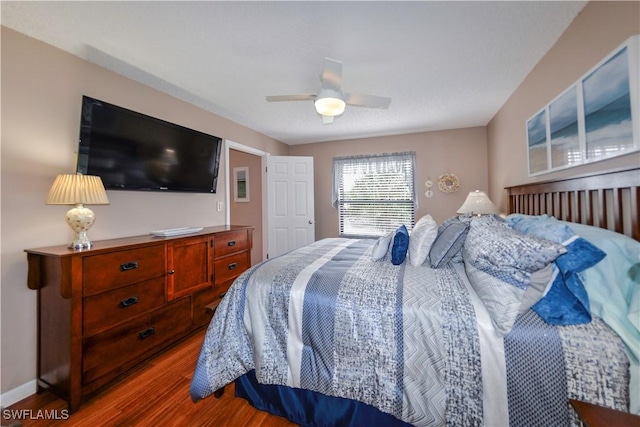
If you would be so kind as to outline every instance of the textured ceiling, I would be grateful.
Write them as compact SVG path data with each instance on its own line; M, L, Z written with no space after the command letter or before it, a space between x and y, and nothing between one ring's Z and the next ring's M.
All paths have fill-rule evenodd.
M139 1L97 2L2 2L2 24L286 143L295 144L486 125L580 11L587 2L569 1L460 2L456 1L372 2L167 2ZM330 125L323 125L311 101L267 103L265 95L315 93L320 87L319 77L325 56L343 62L342 90L391 97L389 110L350 107Z

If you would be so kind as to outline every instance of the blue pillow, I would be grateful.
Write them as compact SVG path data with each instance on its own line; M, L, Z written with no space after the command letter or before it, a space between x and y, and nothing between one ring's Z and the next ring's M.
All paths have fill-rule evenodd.
M455 255L459 253L463 246L470 226L470 222L458 220L458 217L453 217L446 221L439 227L437 236L431 247L429 255L430 264L432 268L439 268L445 265L454 258Z
M515 229L526 234L544 238L564 245L568 251L556 259L554 265L558 271L547 294L531 308L548 323L559 325L567 325L587 323L591 321L589 297L579 273L593 266L602 260L606 255L603 251L588 241L576 235L571 227L558 221L554 218L543 216L524 217L520 216L506 219Z
M629 348L635 347L637 351L637 359L640 360L640 347L636 344L640 342L640 279L636 272L640 265L640 243L627 236L608 230L586 225L562 222L568 225L580 236L604 251L607 255L605 259L582 273L585 285L590 298L592 312L605 320L610 326L616 324L615 330L622 338L627 337L627 342L634 340L634 345L628 345Z
M393 265L399 265L403 263L406 257L409 245L409 234L407 229L405 225L401 225L396 231L393 240L392 250L391 254L392 256L391 260Z

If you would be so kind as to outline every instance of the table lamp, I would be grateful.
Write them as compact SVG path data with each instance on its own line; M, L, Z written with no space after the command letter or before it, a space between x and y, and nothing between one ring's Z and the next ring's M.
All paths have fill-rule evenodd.
M75 205L75 207L69 210L66 215L66 221L75 233L75 238L68 247L74 249L86 249L92 247L92 242L89 240L87 232L94 222L95 218L94 212L83 205L87 204L92 205L109 204L105 189L100 177L96 176L77 174L64 174L57 176L50 190L45 203L53 205Z
M463 204L457 211L458 214L470 214L479 216L482 215L493 214L500 213L498 209L483 191L476 190L469 193Z

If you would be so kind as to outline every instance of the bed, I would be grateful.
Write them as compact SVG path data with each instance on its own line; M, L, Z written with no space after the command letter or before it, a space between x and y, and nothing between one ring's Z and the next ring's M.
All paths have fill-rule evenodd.
M428 215L420 219L411 232L401 228L379 239L325 239L252 267L236 280L216 311L206 334L191 384L191 397L195 401L223 392L225 386L235 380L236 394L260 409L285 417L298 425L321 426L349 425L422 426L580 425L568 399L577 399L623 411L640 412L638 358L640 354L640 254L638 208L640 169L632 169L507 188L510 216L453 217L439 225Z

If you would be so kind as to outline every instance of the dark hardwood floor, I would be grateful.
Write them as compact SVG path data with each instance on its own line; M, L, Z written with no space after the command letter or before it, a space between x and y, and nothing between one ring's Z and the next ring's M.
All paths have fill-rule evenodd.
M201 331L136 368L105 390L85 402L79 410L65 419L45 419L55 417L64 418L66 403L49 392L33 395L3 410L1 417L1 426L8 426L96 426L244 426L269 427L296 426L288 420L254 409L243 399L235 397L233 385L227 387L222 398L209 397L195 404L189 397L190 382L204 335ZM20 419L8 417L12 413Z

